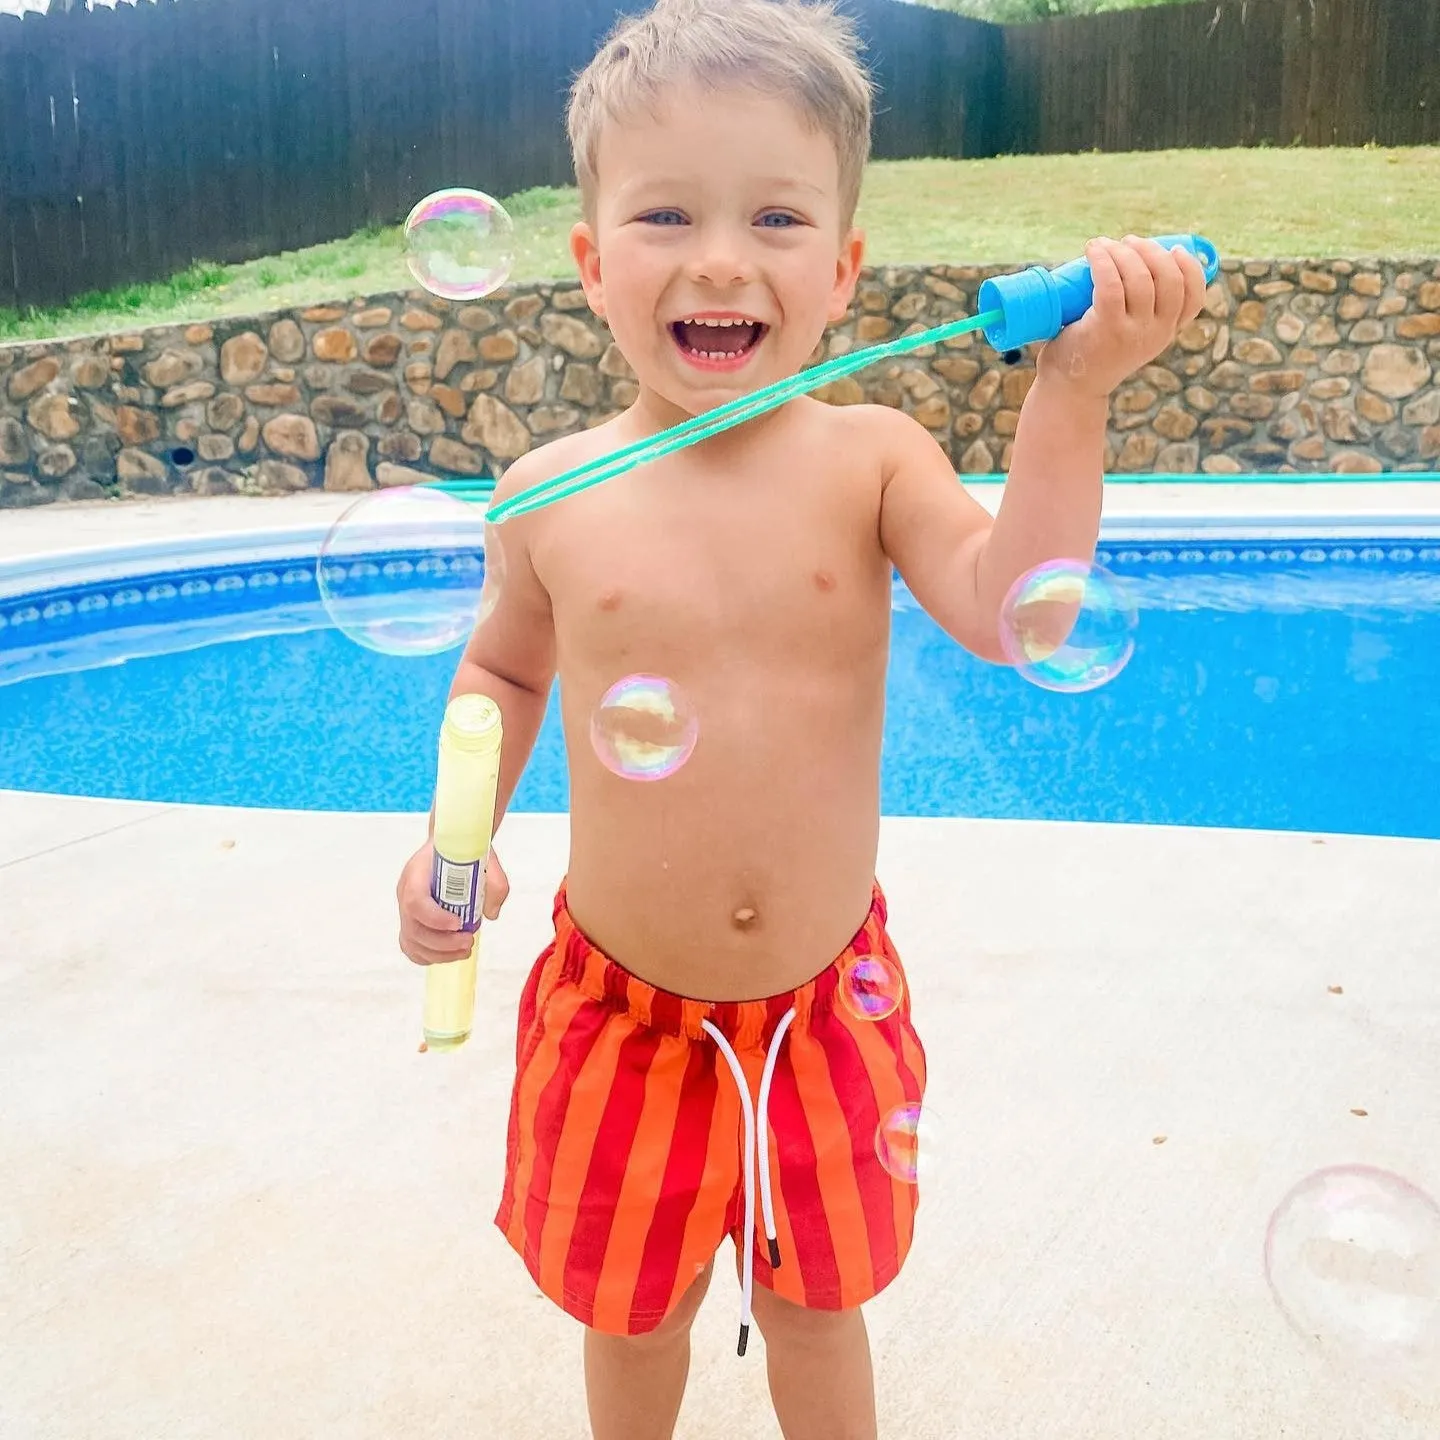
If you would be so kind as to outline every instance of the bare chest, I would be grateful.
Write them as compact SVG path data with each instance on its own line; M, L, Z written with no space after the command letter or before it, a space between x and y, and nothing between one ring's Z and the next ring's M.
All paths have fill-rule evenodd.
M541 550L542 579L550 595L561 659L638 668L674 666L704 658L707 663L847 664L883 645L888 632L890 567L878 543L878 498L843 470L837 473L758 477L707 486L703 475L681 473L667 490L663 473L624 494L625 477L615 483L614 492L557 524Z

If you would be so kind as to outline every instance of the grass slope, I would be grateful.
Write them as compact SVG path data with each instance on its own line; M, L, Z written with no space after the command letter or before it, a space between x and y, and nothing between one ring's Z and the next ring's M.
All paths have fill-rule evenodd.
M1440 147L1367 149L1272 149L1152 152L876 162L868 173L857 222L866 230L872 264L1061 261L1076 255L1090 235L1197 231L1210 237L1226 255L1247 257L1440 256ZM86 296L63 308L22 312L0 309L0 341L48 338L242 314L407 288L413 283L403 263L398 228L375 228L320 246L227 267L201 263L170 280ZM567 237L580 212L575 190L531 190L506 199L518 231L515 282L571 277Z

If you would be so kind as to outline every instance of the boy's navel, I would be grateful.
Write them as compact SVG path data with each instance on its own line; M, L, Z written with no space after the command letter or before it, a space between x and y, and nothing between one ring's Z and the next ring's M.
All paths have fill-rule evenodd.
M738 909L732 914L732 923L738 928L743 930L753 928L758 918L757 911L752 907L746 906Z

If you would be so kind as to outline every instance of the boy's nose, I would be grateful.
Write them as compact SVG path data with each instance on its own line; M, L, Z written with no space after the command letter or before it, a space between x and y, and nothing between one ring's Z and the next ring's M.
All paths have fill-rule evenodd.
M692 280L720 288L746 283L753 277L753 267L745 256L743 248L730 237L718 234L707 238L698 246L689 268Z

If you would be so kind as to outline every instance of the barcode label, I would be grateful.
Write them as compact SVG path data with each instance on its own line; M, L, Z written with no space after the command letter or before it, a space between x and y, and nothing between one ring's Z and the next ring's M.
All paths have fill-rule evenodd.
M464 904L468 899L470 892L470 875L468 867L456 866L447 862L442 862L441 884L442 902L448 905Z
M458 863L448 859L437 852L433 861L431 893L438 904L460 918L462 929L472 933L479 928L481 917L481 899L483 895L484 861Z

